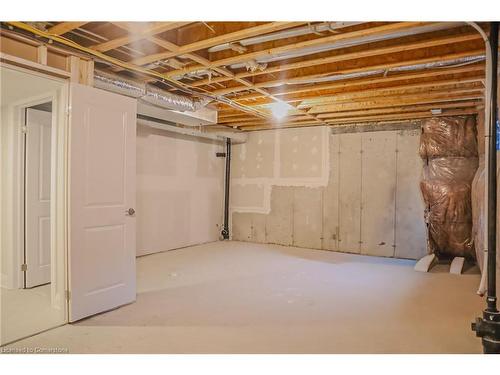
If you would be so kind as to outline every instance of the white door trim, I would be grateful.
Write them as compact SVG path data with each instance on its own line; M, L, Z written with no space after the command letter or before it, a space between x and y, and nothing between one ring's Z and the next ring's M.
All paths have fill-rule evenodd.
M25 108L52 101L52 118L53 124L51 162L51 167L55 172L51 178L51 216L53 220L51 227L51 255L52 261L51 278L56 286L52 288L52 300L54 305L61 306L65 311L66 323L68 320L66 295L67 285L67 212L68 208L67 199L67 186L68 124L69 80L56 78L50 75L32 71L7 64L3 64L7 68L61 82L61 88L47 94L27 98L14 103L7 109L7 118L10 125L4 134L12 140L6 154L8 159L14 161L8 163L9 169L2 184L2 204L0 212L4 212L2 222L2 243L14 249L15 259L10 266L15 271L8 280L3 280L9 287L18 288L23 287L23 274L20 269L23 259L24 233L23 219L24 213L24 194L20 194L24 179L24 146L22 128L24 124ZM7 219L11 220L11 230L4 230Z

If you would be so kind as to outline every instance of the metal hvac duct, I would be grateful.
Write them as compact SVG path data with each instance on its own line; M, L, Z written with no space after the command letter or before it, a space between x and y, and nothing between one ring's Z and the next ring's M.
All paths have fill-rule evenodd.
M184 111L189 111L194 112L208 104L208 101L199 101L186 96L176 95L166 91L157 88L147 84L138 82L107 73L96 71L94 74L94 86L98 88L134 98L153 105L171 110Z

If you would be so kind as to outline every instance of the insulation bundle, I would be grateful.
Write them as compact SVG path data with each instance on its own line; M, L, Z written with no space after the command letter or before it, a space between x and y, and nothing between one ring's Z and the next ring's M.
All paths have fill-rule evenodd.
M427 207L426 218L429 232L429 252L434 253L441 258L448 258L459 256L471 259L475 258L472 233L472 216L471 185L478 166L476 133L474 118L458 118L440 117L423 122L420 146L420 155L427 162L423 170L423 177L420 185L424 200Z
M428 120L423 123L420 147L420 156L425 159L444 157L478 157L475 123L474 117L436 117Z

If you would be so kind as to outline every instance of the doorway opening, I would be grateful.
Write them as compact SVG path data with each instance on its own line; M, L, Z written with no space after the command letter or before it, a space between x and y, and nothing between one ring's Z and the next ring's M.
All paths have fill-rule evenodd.
M1 155L1 213L0 217L1 267L0 299L1 303L0 345L8 343L66 323L67 319L66 239L65 168L66 141L67 81L18 68L19 67L0 66L2 123L0 132L2 149Z

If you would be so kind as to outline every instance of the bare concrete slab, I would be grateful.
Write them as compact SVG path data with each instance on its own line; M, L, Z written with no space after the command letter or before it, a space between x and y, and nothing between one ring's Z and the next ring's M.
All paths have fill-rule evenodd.
M481 353L481 344L470 329L470 323L484 307L483 299L474 294L480 279L477 270L469 270L461 275L448 274L448 266L437 265L428 273L414 272L415 261L374 257L280 246L227 241L211 243L138 258L138 297L136 303L34 336L11 345L18 348L66 348L71 353Z

